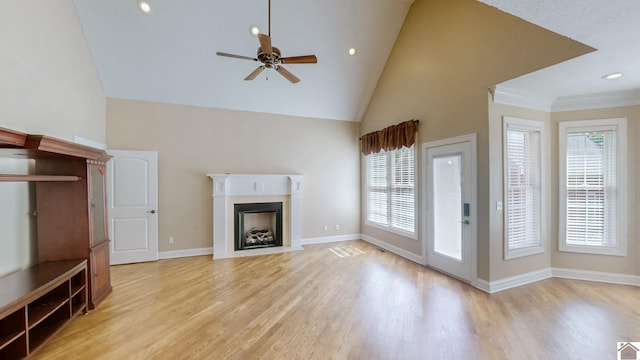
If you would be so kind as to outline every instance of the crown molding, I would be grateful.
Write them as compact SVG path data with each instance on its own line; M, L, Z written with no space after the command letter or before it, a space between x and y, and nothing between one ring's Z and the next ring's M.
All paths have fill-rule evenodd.
M541 96L537 94L525 91L510 88L500 85L498 85L490 90L492 94L494 103L542 111L551 112L552 105L556 99L554 98Z
M618 107L631 106L640 105L640 89L635 90L609 92L583 95L559 97L553 104L551 108L551 112L570 111L596 109Z
M510 88L500 85L490 89L494 103L549 112L575 111L640 105L640 89L599 93L583 95L566 96L555 98L542 96L539 94Z

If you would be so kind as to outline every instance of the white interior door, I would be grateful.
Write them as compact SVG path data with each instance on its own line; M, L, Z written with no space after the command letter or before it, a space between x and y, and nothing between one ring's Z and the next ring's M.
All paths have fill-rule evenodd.
M108 207L111 242L111 248L110 261L112 265L138 262L153 261L158 260L158 244L157 191L158 187L157 162L157 152L146 151L107 150L113 157L107 164Z
M475 285L477 279L476 210L475 138L475 134L423 144L423 157L426 161L424 179L425 187L423 203L427 206L425 213L427 218L423 230L423 246L426 250L425 257L428 265Z

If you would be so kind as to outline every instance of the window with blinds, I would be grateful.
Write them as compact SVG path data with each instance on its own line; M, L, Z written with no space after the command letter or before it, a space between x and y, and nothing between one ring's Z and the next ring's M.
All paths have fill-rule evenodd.
M504 171L504 195L505 259L509 259L539 253L544 251L541 234L542 230L542 146L544 126L543 122L505 117L503 127Z
M626 155L623 150L626 137L626 119L613 119L560 123L561 169L560 189L561 197L561 234L560 250L621 255L626 254L626 220L625 173Z
M397 232L406 236L415 237L415 164L414 147L391 150L367 155L367 224L382 227L388 230Z

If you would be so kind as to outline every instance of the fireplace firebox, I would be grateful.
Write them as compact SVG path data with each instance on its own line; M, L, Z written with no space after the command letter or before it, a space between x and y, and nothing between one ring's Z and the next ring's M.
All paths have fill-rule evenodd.
M282 225L282 214L283 202L271 202L269 203L244 203L234 204L234 246L236 251L260 248L283 246Z

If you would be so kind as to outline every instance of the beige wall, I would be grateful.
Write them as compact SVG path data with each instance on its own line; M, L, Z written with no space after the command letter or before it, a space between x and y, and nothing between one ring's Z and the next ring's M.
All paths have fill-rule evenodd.
M99 78L73 5L73 0L33 0L29 1L0 1L0 126L29 133L45 134L69 140L75 135L101 142L105 142L105 98ZM32 264L35 254L33 221L30 215L34 209L32 200L34 187L26 183L0 183L0 275ZM0 158L0 173L26 173L31 165L26 161Z
M551 135L550 128L551 120L548 112L525 109L493 103L491 96L489 96L490 180L489 198L490 208L489 214L490 220L490 277L493 281L544 269L548 269L551 265L552 240L557 236L551 230L552 220L550 214L551 209L557 207L557 198L551 196L551 184L557 184L557 180L552 182L550 169L553 156L550 152ZM497 201L504 202L503 157L503 120L505 116L530 120L540 121L544 122L543 155L543 184L546 190L543 202L543 221L544 225L541 233L544 246L544 253L505 260L504 253L504 212L495 210Z
M627 118L627 245L627 256L623 257L562 252L558 251L558 205L553 206L551 210L553 239L551 257L553 267L636 275L640 275L640 251L638 233L638 223L640 219L638 215L637 205L640 201L640 192L636 190L640 185L640 167L638 163L640 159L640 147L636 144L640 138L640 106L631 106L596 110L576 111L551 113L552 124L551 130L551 154L558 154L558 123L562 121L590 120L594 119ZM558 179L558 156L551 156L551 171L552 179ZM552 189L552 199L558 199L558 186L556 182Z
M28 1L0 1L0 44L2 48L0 59L0 126L30 133L45 134L69 140L75 135L105 143L105 97L99 77L73 4L73 0L32 0Z
M212 181L205 174L212 173L304 174L302 198L302 238L308 238L360 233L358 123L294 117L114 99L107 99L107 143L110 149L139 150L157 150L159 161L159 250L166 251L212 247ZM175 237L175 245L168 245L168 236ZM335 224L340 225L340 231L335 230ZM324 225L328 225L328 232L323 230Z
M592 49L473 0L416 0L410 10L364 117L360 130L362 134L413 118L420 119L419 143L472 133L477 133L478 149L478 277L490 281L490 212L492 208L489 198L490 181L489 168L489 126L487 96L488 89L498 83L588 52ZM361 223L363 233L420 255L421 247L419 242L377 231ZM418 172L423 172L420 158Z

